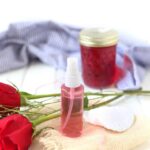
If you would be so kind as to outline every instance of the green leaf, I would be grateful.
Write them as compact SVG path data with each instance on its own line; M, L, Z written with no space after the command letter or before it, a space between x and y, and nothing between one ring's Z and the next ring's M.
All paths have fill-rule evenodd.
M84 109L87 109L88 108L89 100L87 96L85 96L84 99Z
M28 97L32 96L32 94L22 91L19 92L21 96L21 106L25 106L30 105L27 103Z

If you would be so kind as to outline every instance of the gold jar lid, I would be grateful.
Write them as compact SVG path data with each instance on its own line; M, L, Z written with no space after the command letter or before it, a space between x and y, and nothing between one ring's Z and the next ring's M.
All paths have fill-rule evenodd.
M118 35L117 31L113 29L103 28L91 28L87 29L83 29L80 33L80 35L79 39L81 44L85 46L98 47L102 47L111 46L117 44L118 40Z

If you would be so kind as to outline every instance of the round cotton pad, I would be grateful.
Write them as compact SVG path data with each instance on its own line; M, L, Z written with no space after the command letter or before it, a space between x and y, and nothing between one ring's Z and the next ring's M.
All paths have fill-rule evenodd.
M85 111L84 113L84 117L85 121L95 125L99 125L111 130L119 132L122 132L126 130L131 127L134 122L135 116L133 112L127 108L126 107L118 106L110 106L112 107L104 106L106 107L102 107L94 109L89 111Z

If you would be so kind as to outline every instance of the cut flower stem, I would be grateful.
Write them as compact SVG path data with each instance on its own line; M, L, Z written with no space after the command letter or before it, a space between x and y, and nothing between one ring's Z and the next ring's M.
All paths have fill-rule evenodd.
M124 96L129 95L137 95L150 96L150 91L142 90L131 90L133 91L128 91L114 92L110 91L112 92L96 92L94 93L90 92L86 92L83 94L87 97L88 96L100 96L104 98L108 97L112 97L106 100L95 104L87 105L87 107L83 109L85 110L89 110L97 108L108 104ZM53 113L48 115L44 115L35 120L32 121L33 125L35 126L45 121L46 121L60 117L60 110L58 110ZM54 97L61 96L60 93L54 93L54 94L38 95L32 95L32 96L28 98L30 99L34 99L36 96L36 100L38 98L48 97L51 97L56 96Z
M33 120L32 122L33 126L36 126L46 121L57 118L60 116L60 113L54 113L56 114L51 114L42 116L37 119Z
M125 91L121 91L115 92L111 91L110 93L110 91L94 92L85 92L84 95L87 96L100 96L104 97L111 96L118 96L133 95L137 95L150 96L150 91L148 90L127 90ZM38 95L30 94L25 96L27 100L28 99L29 100L42 98L51 97L59 97L62 95L59 93L53 93L51 94L44 94ZM20 93L22 93L21 91Z

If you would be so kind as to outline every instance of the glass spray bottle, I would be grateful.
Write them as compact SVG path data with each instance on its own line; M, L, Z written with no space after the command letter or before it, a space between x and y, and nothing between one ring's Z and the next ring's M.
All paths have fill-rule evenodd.
M80 79L77 63L77 59L75 58L68 58L67 63L67 69L65 79L65 83L62 85L61 90L61 131L63 134L64 135L70 137L77 137L81 135L83 126L83 117L82 119L83 113L83 106L84 88L82 84L81 86Z

